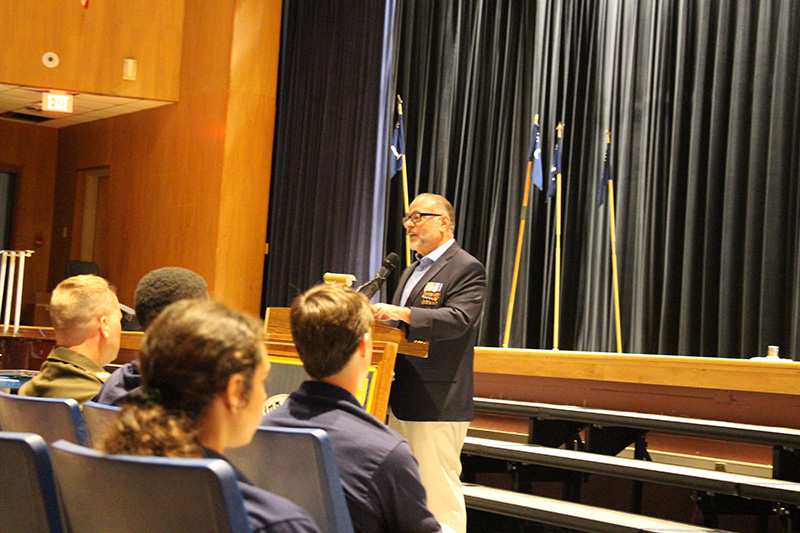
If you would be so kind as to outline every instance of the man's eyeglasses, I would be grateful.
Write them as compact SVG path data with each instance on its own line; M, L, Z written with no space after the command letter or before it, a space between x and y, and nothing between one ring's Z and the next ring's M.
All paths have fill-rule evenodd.
M410 221L411 223L415 225L421 222L424 217L438 216L442 216L441 214L429 213L423 213L415 212L403 217L401 222L404 224Z

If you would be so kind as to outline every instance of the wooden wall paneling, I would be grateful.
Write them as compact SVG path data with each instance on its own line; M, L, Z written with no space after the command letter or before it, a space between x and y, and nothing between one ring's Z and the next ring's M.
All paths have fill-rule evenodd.
M23 322L29 323L33 320L36 292L47 292L47 287L52 236L53 206L56 170L58 134L56 130L23 123L0 120L0 166L10 166L17 174L12 241L12 249L32 249L35 254L26 260L22 313ZM37 236L42 236L42 244L38 247L34 243Z
M108 197L109 213L106 248L109 265L103 274L117 286L120 300L130 305L138 279L152 269L170 265L189 267L207 279L212 295L223 302L254 313L259 311L275 102L281 5L277 0L265 3L254 0L231 2L187 3L184 14L182 62L180 70L180 98L177 104L64 128L59 141L58 182L55 229L68 228L68 236L60 240L51 257L51 272L63 271L70 254L70 243L74 234L71 218L75 197L75 177L80 169L109 166Z
M91 16L96 8L97 20L87 20L84 37L80 42L79 56L92 62L84 67L89 77L88 83L97 89L90 92L174 101L179 98L179 81L184 0L174 0L167 2L152 0L117 0L105 3L90 3L85 15ZM122 80L123 58L137 59L137 80ZM97 53L100 45L109 53Z
M219 182L222 164L222 139L213 134L213 124L224 116L225 102L211 96L199 98L189 98L176 105L117 118L111 135L112 162L109 184L109 205L113 206L114 216L109 217L107 254L110 259L109 276L120 288L120 295L126 302L132 302L133 291L140 278L152 269L167 266L182 266L196 271L210 282L213 278L219 206Z
M184 31L182 57L180 76L180 99L182 103L186 98L204 95L224 95L229 87L231 44L233 29L234 0L218 0L204 3L191 2L186 5L184 16ZM224 122L217 124L220 129L218 133L224 136Z
M207 279L213 293L220 188L224 144L233 6L231 2L193 3L186 7L183 37L183 66L175 71L181 75L181 96L177 104L65 128L59 148L59 178L70 202L74 202L74 177L78 169L109 165L108 202L110 212L106 253L110 259L106 277L117 286L120 300L131 305L135 287L141 277L152 269L170 265L192 268ZM63 245L52 261L66 264L69 246Z
M257 314L260 306L274 128L281 21L281 1L240 0L235 3L234 28L231 54L230 85L228 100L218 243L216 257L217 270L214 285L218 294L224 294L228 304Z
M13 84L64 89L83 92L172 101L178 100L183 26L184 0L161 2L154 0L117 0L113 2L91 2L86 9L78 2L65 2L61 0L39 0L35 2L0 2L0 20L14 21L14 29L0 34L0 47L4 52L0 58L0 81ZM133 81L122 80L123 58L137 59L137 79ZM42 55L47 52L57 53L61 61L56 68L48 68L42 62Z
M14 30L0 33L0 49L4 50L0 57L0 80L6 83L22 85L65 88L70 87L78 81L78 54L83 14L79 9L81 3L61 2L54 0L42 0L31 2L0 2L0 21L14 21ZM60 62L57 68L47 68L42 62L42 55L47 52L56 52L59 56Z

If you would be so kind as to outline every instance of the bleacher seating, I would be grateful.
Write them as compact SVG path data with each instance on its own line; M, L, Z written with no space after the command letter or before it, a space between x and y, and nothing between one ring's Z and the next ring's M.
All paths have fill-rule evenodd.
M792 518L800 514L800 483L778 477L793 478L796 447L800 450L800 431L789 428L768 427L717 421L529 402L475 398L475 407L478 412L529 418L527 445L469 436L464 445L464 481L475 481L480 472L513 471L515 483L525 484L542 478L543 468L551 469L549 478L565 482L564 500L580 502L580 490L588 473L633 480L632 512L641 512L642 482L676 486L696 491L696 500L706 525L713 526L718 523L718 515L751 513L759 516L763 527L769 515L778 515L790 531ZM648 431L773 446L775 462L773 479L650 462L644 437ZM634 460L617 457L617 453L631 444L635 445Z
M800 483L672 465L651 462L556 448L504 442L490 439L467 437L462 452L467 455L487 457L525 464L531 464L635 480L682 487L714 494L724 494L752 499L764 500L789 505L800 505Z
M662 533L679 532L683 533L704 532L719 532L723 530L708 528L590 506L472 484L465 484L463 488L467 508L471 509L509 516L537 523L566 528L572 531L580 531L594 533L640 533L645 532Z
M649 459L644 438L649 431L654 432L769 446L773 448L773 478L800 482L800 430L791 428L762 426L704 419L699 419L623 411L596 409L575 406L481 398L475 398L475 410L480 412L529 418L528 443L557 447L568 442L580 442L581 448L592 452L615 455L631 444L635 444L635 458Z
M734 441L772 446L781 446L789 448L800 448L800 430L788 428L770 427L703 419L699 419L623 411L597 409L574 406L482 398L474 398L475 411L497 414L525 417L531 419L568 421L577 423L582 426L620 427L673 434Z

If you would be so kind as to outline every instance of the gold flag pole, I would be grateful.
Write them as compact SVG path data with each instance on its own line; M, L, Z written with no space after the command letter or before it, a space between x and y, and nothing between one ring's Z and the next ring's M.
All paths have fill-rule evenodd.
M560 241L561 239L561 181L562 176L560 171L561 169L559 164L558 172L556 178L556 238L555 261L555 285L554 308L554 338L553 350L559 350L559 325L560 303L560 273L561 251ZM557 144L562 137L563 124L560 121L557 127ZM563 150L563 146L559 146L559 150ZM559 158L561 157L561 153L559 153Z
M617 352L622 353L621 323L620 312L618 274L615 233L615 216L614 197L613 178L608 180L609 206L610 232L611 243L613 283L615 311L615 323ZM606 131L607 143L606 155L609 153L611 138L609 129Z
M503 348L507 348L509 340L512 321L516 290L518 278L520 259L526 218L533 161L529 160L528 164L526 181L524 191L519 230L512 281L511 290L507 314L503 343ZM539 120L539 116L537 113L534 118L534 124L538 126Z
M404 213L408 215L409 203L408 183L405 148L401 154L402 162L402 178L404 202ZM405 236L406 245L405 249L406 255L406 263L409 267L411 263L411 256L410 239L407 232ZM397 108L398 116L403 116L402 107L402 100L399 94L397 97Z

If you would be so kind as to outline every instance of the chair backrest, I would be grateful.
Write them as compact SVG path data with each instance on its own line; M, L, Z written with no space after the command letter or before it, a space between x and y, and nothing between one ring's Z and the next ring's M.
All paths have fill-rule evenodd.
M40 436L30 433L0 432L0 507L0 532L59 532L63 531L52 467L46 444Z
M343 492L329 436L321 429L259 427L250 445L226 451L226 457L245 473L257 486L286 498L303 508L320 527L322 531L352 532L353 528L348 507Z
M50 451L61 502L65 525L69 531L76 533L109 533L142 531L175 532L198 531L238 533L249 530L246 512L233 468L222 459L196 459L143 456L109 455L64 441L58 441L51 445Z
M64 399L29 397L8 394L0 392L0 429L7 431L37 433L48 443L63 439L77 444L88 445L88 438L84 422L78 403L73 399Z
M88 435L89 445L96 446L101 440L106 430L118 417L121 410L120 407L101 404L92 401L84 402L83 409L83 417Z

